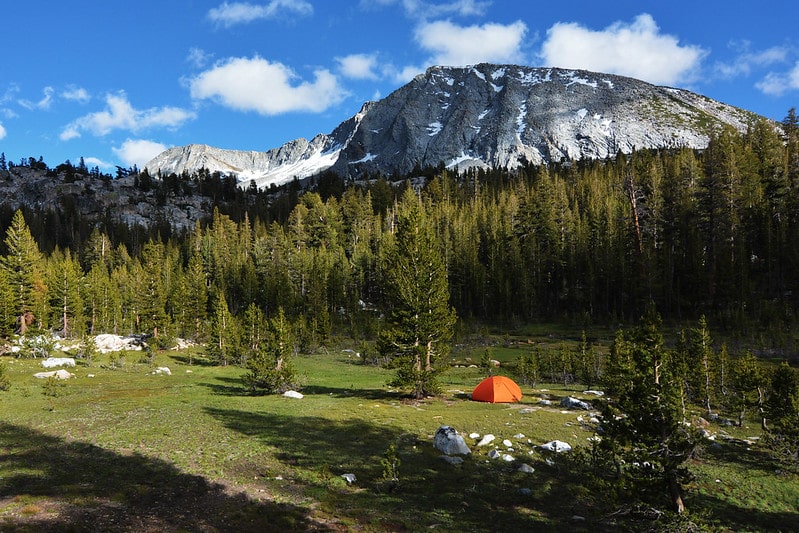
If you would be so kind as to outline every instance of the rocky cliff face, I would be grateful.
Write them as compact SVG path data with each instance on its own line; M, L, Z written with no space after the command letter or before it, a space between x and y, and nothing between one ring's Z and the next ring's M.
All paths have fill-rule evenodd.
M201 169L236 174L241 182L255 181L259 187L284 183L295 177L304 178L327 169L355 178L367 172L407 173L417 165L478 166L515 168L524 162L537 163L568 159L603 158L638 149L685 146L693 148L705 148L712 130L728 124L742 131L754 114L684 90L653 85L631 78L576 70L483 64L465 68L433 67L382 100L366 104L359 113L328 135L320 134L310 141L299 139L265 152L247 152L217 149L201 145L171 148L145 165L151 173L192 172Z

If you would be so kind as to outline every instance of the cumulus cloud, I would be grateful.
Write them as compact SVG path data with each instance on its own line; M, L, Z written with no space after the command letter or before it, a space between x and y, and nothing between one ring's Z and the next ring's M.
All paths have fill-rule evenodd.
M521 47L528 27L520 20L507 25L495 23L487 23L482 25L460 26L448 21L436 21L419 25L415 32L415 39L422 48L433 54L430 60L435 65L461 66L483 62L504 63L524 62Z
M557 23L549 29L541 50L543 62L550 66L591 70L629 76L657 84L673 85L692 80L701 61L707 52L699 46L681 45L676 37L662 33L650 14L641 14L630 23L617 22L600 31L591 30L576 23Z
M757 88L766 94L774 96L780 96L787 92L795 90L799 90L799 62L797 62L791 70L787 72L781 73L770 72L759 82L755 84Z
M353 54L343 57L337 57L336 61L339 65L339 70L343 76L353 79L367 79L374 80L380 78L376 72L377 62L377 54Z
M146 163L168 148L162 143L141 139L136 140L128 139L119 147L112 148L113 151L125 165L130 166L135 165L142 169Z
M300 81L298 76L288 67L280 63L273 63L257 56L252 58L231 58L198 75L190 81L190 91L193 98L198 100L213 99L225 106L242 111L254 111L263 115L274 115L294 111L321 112L343 100L347 94L340 86L336 77L326 69L315 70L313 81Z
M256 20L273 18L282 14L299 15L309 15L313 13L313 7L309 2L302 0L273 0L266 4L253 4L244 2L224 3L208 12L208 18L213 22L226 28L236 25L249 23Z
M134 132L155 127L177 128L187 121L196 118L195 112L175 107L164 107L141 110L135 109L129 102L125 93L121 92L116 94L107 94L106 99L106 110L84 115L66 126L60 135L61 140L69 140L80 136L82 131L88 131L97 136L104 136L115 130L128 130Z
M7 132L1 122L0 124L0 140L1 140L7 136Z
M90 100L90 96L87 90L83 88L75 86L69 86L65 90L61 92L60 96L66 100L75 101L82 103L86 103Z

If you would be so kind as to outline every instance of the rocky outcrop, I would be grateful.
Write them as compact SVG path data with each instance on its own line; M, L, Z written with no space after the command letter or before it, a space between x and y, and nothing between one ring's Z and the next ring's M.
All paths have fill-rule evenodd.
M263 153L223 150L201 145L171 148L145 165L151 173L193 172L202 168L236 175L243 184L253 180L260 188L310 176L327 169L354 178L376 172L386 174L411 172L415 165L461 167L476 166L514 168L526 162L535 164L566 159L605 158L639 149L674 147L705 148L713 130L728 124L742 132L754 114L685 90L658 86L626 77L576 70L485 64L462 68L434 67L378 102L366 103L360 112L327 135L319 134L310 141L299 139Z

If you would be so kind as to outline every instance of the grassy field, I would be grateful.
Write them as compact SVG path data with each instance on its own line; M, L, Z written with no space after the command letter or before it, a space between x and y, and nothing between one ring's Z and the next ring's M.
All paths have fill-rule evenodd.
M302 399L243 394L240 368L188 364L186 353L158 353L155 365L170 367L172 376L150 374L151 366L135 363L138 356L130 353L123 369L108 369L108 355L72 370L77 377L53 388L32 376L41 369L39 361L4 358L13 387L0 395L0 531L526 531L598 531L656 527L659 522L626 517L565 458L550 458L536 446L554 439L585 447L593 433L577 420L581 413L542 406L538 401L572 395L591 400L577 389L551 385L523 389L525 396L518 405L474 403L466 397L483 376L479 369L461 365L444 376L446 394L423 402L409 401L386 387L389 372L360 364L352 352L334 350L330 354L298 357L295 362L305 382ZM686 499L688 508L714 529L735 531L788 530L799 528L799 481L742 439L759 434L755 427L725 428L734 439L707 448L691 466L696 475ZM433 447L433 435L440 425L454 426L474 450L462 465L449 465ZM496 446L504 453L503 439L512 440L514 462L488 458L491 447L476 448L471 432L497 435ZM399 459L399 483L386 481L381 460L392 443ZM513 358L515 347L495 349L498 360ZM472 353L463 348L456 358L479 360L482 348ZM521 462L536 468L532 474L517 471ZM354 473L357 481L349 485L340 475Z

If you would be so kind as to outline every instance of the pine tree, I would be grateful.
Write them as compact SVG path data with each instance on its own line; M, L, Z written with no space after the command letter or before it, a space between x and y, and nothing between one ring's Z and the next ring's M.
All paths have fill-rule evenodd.
M83 273L78 263L73 258L68 248L61 257L51 256L52 265L49 286L51 297L51 306L54 311L54 326L59 328L64 337L82 336L85 328L84 313L84 305L82 290Z
M775 370L771 377L769 396L765 406L770 425L768 442L781 456L787 458L795 465L799 465L799 372L789 366L787 362L782 362Z
M13 216L11 224L6 233L5 243L8 254L0 259L0 264L5 271L10 286L13 293L14 305L20 326L20 332L24 333L29 321L24 315L38 311L42 312L41 298L45 287L42 280L42 269L43 257L36 242L32 236L22 213L19 209ZM41 321L47 317L38 317Z
M650 481L655 481L670 497L674 510L681 514L684 510L681 481L685 473L682 464L688 460L696 445L697 438L693 431L684 424L682 405L682 382L671 354L665 349L660 327L660 317L650 312L641 325L631 332L619 331L612 346L607 371L609 390L615 399L605 402L602 411L603 435L598 447L610 456L617 467L617 473L629 476L643 490Z
M146 244L142 253L142 268L141 272L143 277L141 280L143 292L140 296L141 308L141 325L142 331L147 331L153 334L154 339L158 340L160 334L164 334L167 325L168 319L165 309L168 291L162 275L165 270L166 255L163 245L151 241Z
M253 393L279 393L298 388L298 382L292 359L294 348L294 343L291 331L291 326L284 314L283 309L279 308L277 316L270 321L269 330L269 337L266 342L260 342L247 360L248 373L243 377L244 384Z
M423 207L410 187L403 194L397 215L395 241L388 253L384 265L387 323L380 335L380 354L388 358L397 372L390 385L410 389L412 396L418 399L439 392L438 376L443 370L442 360L448 352L448 342L452 336L456 318L454 310L450 306L446 268Z
M238 327L234 316L230 312L224 293L218 289L214 301L213 311L211 316L210 337L206 346L206 353L212 361L223 366L227 365L233 357L238 347L239 336L238 333Z
M767 376L760 362L751 352L747 351L744 355L734 360L732 371L732 386L734 393L731 403L738 413L738 425L742 427L746 413L749 408L756 407L761 418L761 424L765 430L766 420L764 412L765 395L767 384Z

